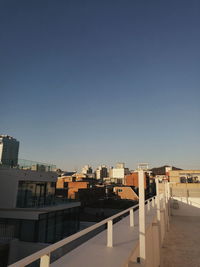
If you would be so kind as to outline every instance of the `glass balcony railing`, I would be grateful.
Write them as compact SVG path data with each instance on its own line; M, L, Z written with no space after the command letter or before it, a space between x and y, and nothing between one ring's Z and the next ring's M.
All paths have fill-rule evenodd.
M0 168L14 168L27 170L42 171L56 171L56 165L42 162L35 161L23 159L20 159L16 160L16 164L10 164L13 162L9 159L5 160L5 158L3 162L0 162Z
M45 163L29 160L23 159L22 159L18 159L18 168L22 169L26 169L38 171L55 171L56 169L56 165Z

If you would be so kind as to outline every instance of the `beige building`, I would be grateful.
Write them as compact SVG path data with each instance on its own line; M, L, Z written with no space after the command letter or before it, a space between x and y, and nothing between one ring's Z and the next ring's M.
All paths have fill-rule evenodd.
M200 170L172 170L170 171L169 172L169 181L172 183L196 183L200 182Z

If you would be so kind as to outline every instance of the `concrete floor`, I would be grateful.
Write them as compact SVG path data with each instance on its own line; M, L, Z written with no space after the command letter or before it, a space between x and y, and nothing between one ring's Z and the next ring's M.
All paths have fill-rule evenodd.
M161 267L200 267L200 217L178 216L172 216L170 222L170 231L166 233L164 243L161 252Z

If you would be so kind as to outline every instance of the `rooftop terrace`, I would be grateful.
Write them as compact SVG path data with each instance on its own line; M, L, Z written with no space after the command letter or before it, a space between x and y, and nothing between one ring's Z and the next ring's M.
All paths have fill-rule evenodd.
M21 267L38 260L40 261L40 267L52 267L61 266L77 267L81 266L94 267L116 267L120 266L129 267L143 266L148 267L173 267L200 266L199 248L200 242L200 237L199 230L200 222L199 218L200 214L200 198L187 197L170 197L170 190L168 183L161 185L163 193L159 194L159 184L157 180L157 196L150 199L145 204L142 185L143 179L140 179L140 190L139 210L136 210L137 205L119 213L54 244L27 257L9 266L10 267ZM82 241L84 241L84 236L99 228L107 225L107 231L103 227L101 232L88 239L72 249L66 249L66 246L70 246L71 242L83 238ZM115 223L116 218L121 220ZM142 177L142 172L140 172L140 178Z

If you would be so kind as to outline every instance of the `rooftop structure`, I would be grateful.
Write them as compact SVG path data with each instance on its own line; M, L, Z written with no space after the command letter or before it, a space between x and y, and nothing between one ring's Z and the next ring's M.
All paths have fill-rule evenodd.
M140 170L147 171L149 168L149 164L147 163L139 163L137 169Z

